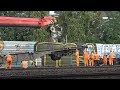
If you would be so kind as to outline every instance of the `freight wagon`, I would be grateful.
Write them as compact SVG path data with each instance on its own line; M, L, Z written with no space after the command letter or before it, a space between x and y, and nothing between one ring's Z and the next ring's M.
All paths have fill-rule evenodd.
M90 54L92 51L96 51L100 56L102 59L103 57L103 55L109 55L110 51L114 51L115 57L114 55L115 59L114 57L114 63L118 64L119 62L120 64L120 44L106 44L94 43L96 44L90 43L86 43L86 45L88 48L87 49ZM109 56L106 57L109 58Z
M0 55L1 59L3 59L2 56L3 58L6 54L10 53L12 55L16 55L18 56L23 55L20 57L26 58L24 57L29 57L29 59L33 59L38 58L44 55L44 54L48 54L51 58L53 60L58 60L63 56L69 55L74 53L76 48L77 48L77 45L74 43L61 43L45 42L39 42L41 43L34 41L0 41Z

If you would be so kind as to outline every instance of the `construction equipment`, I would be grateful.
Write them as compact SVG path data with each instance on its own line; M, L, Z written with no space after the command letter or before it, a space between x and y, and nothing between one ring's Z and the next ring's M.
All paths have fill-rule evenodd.
M15 17L10 17L0 16L0 26L3 27L15 27L13 26L18 27L28 27L39 28L47 25L52 24L56 22L56 18L55 18L51 16L47 16L40 18L29 18Z
M36 58L40 57L40 53L42 55L41 53L48 54L50 55L52 60L57 60L61 58L61 57L65 55L69 55L69 54L74 52L77 46L75 43L64 43L66 44L62 43L52 42L46 42L48 43L44 42L42 43L36 42L35 46L37 47L33 48L36 50L33 52L36 56ZM51 16L45 16L41 18L30 18L16 17L12 17L0 16L0 27L25 27L38 28L52 24L56 23L56 18ZM18 41L14 41L15 43L16 44L12 45L13 44L11 40L11 49L13 49L13 48L15 49L10 52L12 54L16 54L18 55L20 53L27 53L27 51L29 51L27 47L23 47L25 48L23 50L22 44L24 44L24 43L19 43ZM7 48L7 52L6 49L3 48L7 46L3 46L6 45L10 46L8 45L10 42L10 40L8 44L4 44L6 42L4 40L4 43L1 40L0 45L0 54L7 54L9 50ZM27 43L23 46L28 46L29 48L30 44L29 46L30 41L29 43L26 41L25 43Z

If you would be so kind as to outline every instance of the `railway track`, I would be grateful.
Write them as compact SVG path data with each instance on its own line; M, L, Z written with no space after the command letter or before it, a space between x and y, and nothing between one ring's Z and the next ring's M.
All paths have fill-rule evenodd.
M17 78L32 79L30 78L35 79L39 79L37 78L44 79L98 79L103 78L107 79L105 78L112 79L110 78L116 79L114 78L119 79L120 77L120 65L116 65L114 66L107 66L91 67L75 67L71 66L67 67L57 67L59 68L51 67L30 67L26 69L20 68L13 68L9 70L3 69L0 70L0 78L6 79L11 78Z
M54 76L52 75L50 76L49 74L48 76L42 76L40 77L38 76L38 77L35 77L37 79L37 78L46 79L47 78L47 79L120 79L120 73L93 73L93 74L68 74L68 75L55 75ZM26 78L24 77L24 78ZM34 78L34 77L33 78Z

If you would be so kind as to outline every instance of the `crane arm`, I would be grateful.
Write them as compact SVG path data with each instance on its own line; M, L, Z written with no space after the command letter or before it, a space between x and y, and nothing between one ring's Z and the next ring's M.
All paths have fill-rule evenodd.
M36 28L34 27L38 28L51 24L55 23L56 21L57 20L53 17L49 16L45 16L41 18L29 18L15 17L10 17L0 16L0 27L5 27L3 26L8 27L15 27L13 26L18 27L32 27Z

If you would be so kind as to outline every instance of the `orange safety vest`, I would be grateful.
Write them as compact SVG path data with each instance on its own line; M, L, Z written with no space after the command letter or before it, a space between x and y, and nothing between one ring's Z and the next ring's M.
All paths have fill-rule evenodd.
M22 61L22 66L23 68L27 68L28 66L28 65L27 61Z
M12 61L12 59L11 55L7 55L6 60Z
M76 51L75 56L75 57L79 57L79 51Z
M114 54L115 53L111 52L110 51L109 58L114 58Z
M94 53L90 54L90 59L93 60L94 58L94 54L92 54Z
M88 60L89 56L88 52L84 52L83 58L87 58Z
M95 60L99 60L99 55L98 54L94 54L94 58Z
M107 56L105 54L103 57L103 62L106 63L107 63Z

